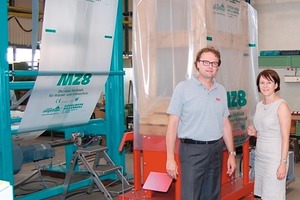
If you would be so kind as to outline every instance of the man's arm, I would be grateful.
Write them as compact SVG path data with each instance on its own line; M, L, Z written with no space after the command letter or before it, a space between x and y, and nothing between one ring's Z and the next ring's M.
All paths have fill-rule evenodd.
M224 125L223 139L227 148L228 152L235 152L234 148L234 144L232 130L230 122L227 116L223 121ZM227 163L227 173L230 177L232 175L236 168L235 154L230 154Z
M179 119L179 117L175 115L169 115L169 119L166 136L166 145L167 155L166 170L169 175L173 178L176 179L178 174L178 168L177 164L175 160L175 147L177 135L177 131Z

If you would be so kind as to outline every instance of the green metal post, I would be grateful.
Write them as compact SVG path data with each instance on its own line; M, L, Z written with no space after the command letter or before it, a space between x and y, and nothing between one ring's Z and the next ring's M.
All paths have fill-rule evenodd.
M106 110L106 114L105 119L107 123L107 128L106 141L108 149L108 153L117 166L122 166L125 172L125 162L124 151L119 153L118 149L124 133L124 75L117 75L113 76L109 76L105 86ZM115 33L111 66L111 71L123 71L123 56L122 52L123 46L122 40L123 36L122 27L122 1L124 0L119 0L118 7L116 23Z
M4 180L9 181L12 186L14 184L13 169L12 141L11 133L10 116L10 101L9 84L8 69L8 65L6 57L7 56L8 40L8 27L7 16L8 18L7 9L7 1L0 1L0 25L1 29L0 36L0 77L0 106L1 111L0 124L0 180Z

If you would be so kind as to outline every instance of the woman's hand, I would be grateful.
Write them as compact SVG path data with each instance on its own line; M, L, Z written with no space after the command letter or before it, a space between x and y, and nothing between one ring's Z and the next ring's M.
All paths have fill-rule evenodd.
M277 170L277 179L280 180L284 179L286 177L287 171L287 164L283 162L281 162Z
M257 132L254 126L250 125L247 129L247 133L249 136L253 136L257 137Z

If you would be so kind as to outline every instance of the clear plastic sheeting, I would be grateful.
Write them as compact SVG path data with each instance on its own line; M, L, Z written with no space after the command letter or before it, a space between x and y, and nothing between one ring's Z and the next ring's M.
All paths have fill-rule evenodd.
M223 84L228 91L228 104L231 114L231 120L234 131L236 145L240 145L247 139L246 129L251 119L258 97L255 81L258 69L257 15L255 10L247 3L238 1L212 0L154 0L150 1L144 0L133 0L133 57L134 79L134 148L155 151L165 151L165 136L168 120L167 110L174 88L180 81L190 78L194 72L194 59L197 52L202 48L208 46L213 46L221 51L221 58L222 62L217 77L217 81Z
M45 130L38 130L40 131L27 132L23 134L20 134L12 135L12 138L14 142L21 142L25 140L32 140L36 138L45 132ZM15 110L11 110L10 113L12 119L22 118L24 113L23 111ZM11 125L11 129L14 130L18 130L19 126L19 123L15 123Z
M56 72L56 76L38 76L17 133L22 133L37 130L69 126L88 123L106 82L110 70L117 12L118 0L91 1L83 0L51 0L46 2L45 7L41 47L41 58L39 67L39 71L45 73Z

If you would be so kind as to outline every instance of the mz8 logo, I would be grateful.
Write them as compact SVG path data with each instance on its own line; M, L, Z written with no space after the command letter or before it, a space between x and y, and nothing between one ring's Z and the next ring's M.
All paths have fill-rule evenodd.
M230 108L237 107L241 107L246 105L247 104L246 93L244 90L240 90L238 91L229 91L227 92L228 106Z
M93 75L89 73L83 74L84 73L78 74L71 73L67 74L62 74L58 82L57 81L57 86L77 85L88 85L90 83L92 76Z

